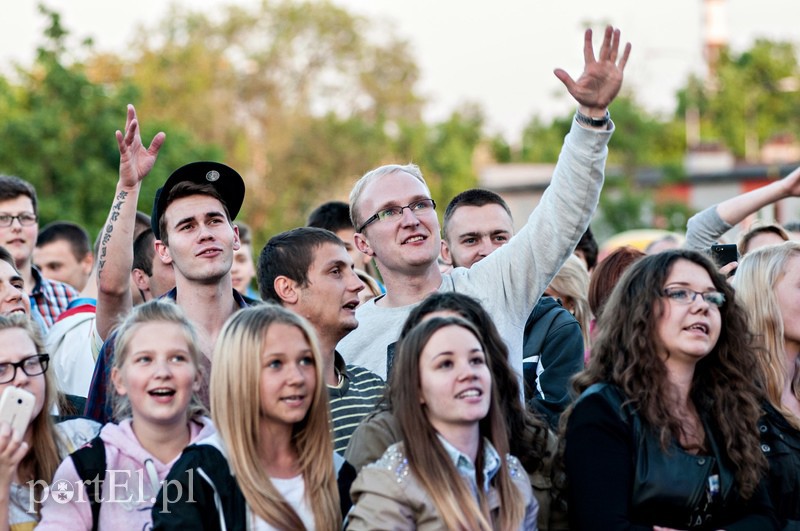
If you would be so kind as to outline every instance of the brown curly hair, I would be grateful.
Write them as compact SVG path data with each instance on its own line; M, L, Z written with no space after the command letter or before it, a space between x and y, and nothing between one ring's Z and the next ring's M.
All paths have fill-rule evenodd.
M672 440L679 439L683 431L683 422L672 412L672 402L664 399L672 394L665 365L659 356L658 324L664 312L663 288L674 264L680 260L686 260L706 270L716 290L724 294L725 302L720 309L722 327L719 338L712 351L697 363L689 396L702 417L706 417L719 430L721 442L734 469L739 490L744 499L751 496L767 467L766 460L760 449L757 422L761 414L762 390L752 375L759 373L756 363L758 348L753 337L749 332L747 314L736 299L734 291L707 257L695 251L675 249L642 258L627 270L609 297L601 316L589 366L573 380L574 391L579 395L594 383L607 382L617 385L628 398L628 402L656 432L665 451ZM572 407L562 415L561 428L563 433Z

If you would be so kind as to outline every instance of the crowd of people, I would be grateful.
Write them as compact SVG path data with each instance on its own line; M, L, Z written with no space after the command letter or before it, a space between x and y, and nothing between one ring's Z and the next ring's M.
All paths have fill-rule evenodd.
M308 225L273 235L260 251L252 247L251 227L236 219L245 202L245 182L236 170L220 162L194 161L174 170L152 198L139 196L167 136L160 132L145 146L135 108L128 106L125 129L116 132L121 162L105 225L92 247L87 230L69 221L54 221L40 230L36 189L20 177L0 175L0 393L13 386L32 395L26 429L13 429L6 402L0 399L0 529L42 529L477 530L735 530L800 529L800 248L790 227L756 225L741 236L736 262L715 265L706 252L731 228L768 203L800 194L800 171L700 212L688 222L685 242L666 238L641 251L623 246L601 259L589 225L598 203L613 125L607 108L620 90L631 45L622 45L619 30L608 27L596 54L589 29L584 36L584 70L576 80L559 68L555 73L579 105L550 185L519 232L504 198L486 189L463 190L444 207L441 228L436 203L418 166L389 164L369 171L354 184L348 202L328 201L309 214ZM140 201L153 205L149 215L136 209Z

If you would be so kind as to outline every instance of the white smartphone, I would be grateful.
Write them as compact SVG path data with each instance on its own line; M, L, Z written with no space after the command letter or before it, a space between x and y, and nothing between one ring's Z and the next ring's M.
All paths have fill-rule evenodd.
M33 394L17 387L11 386L7 386L0 397L0 420L7 423L22 436L25 432L31 419L35 402L35 398Z

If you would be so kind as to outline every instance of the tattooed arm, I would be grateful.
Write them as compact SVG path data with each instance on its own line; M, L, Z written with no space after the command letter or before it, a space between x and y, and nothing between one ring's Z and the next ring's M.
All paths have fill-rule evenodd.
M110 212L102 232L99 250L97 275L98 291L96 321L98 334L105 340L120 316L125 314L132 306L132 299L130 290L135 220L141 183L145 176L151 171L166 136L162 131L154 137L149 148L145 148L141 140L138 120L133 105L128 105L125 132L115 131L120 153L120 162L119 179Z

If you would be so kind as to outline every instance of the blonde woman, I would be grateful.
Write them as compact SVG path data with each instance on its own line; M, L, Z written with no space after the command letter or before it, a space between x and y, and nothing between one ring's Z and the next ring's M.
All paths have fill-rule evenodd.
M264 305L241 310L227 321L216 343L211 378L212 417L218 431L216 435L186 449L164 483L153 511L154 529L180 529L337 530L341 528L343 510L348 510L349 498L347 493L355 471L339 456L334 454L330 435L327 393L322 381L322 362L312 328L300 317L276 305Z
M509 442L499 396L500 390L494 385L489 365L491 358L474 326L460 317L431 317L415 326L399 343L390 385L391 402L400 430L402 442L391 445L377 462L362 468L352 488L354 507L348 517L347 529L351 531L386 529L443 529L473 531L536 529L537 507L526 472L515 457L508 455Z
M194 329L179 306L168 300L154 300L135 307L117 330L115 354L111 375L114 386L114 417L119 423L107 423L97 438L62 462L54 476L60 481L68 481L77 492L67 501L53 497L47 499L42 510L41 530L138 529L150 528L153 501L170 469L186 446L214 434L214 428L196 394L201 382L199 349ZM113 476L98 471L87 472L86 463L104 462L106 471L113 471ZM100 485L90 481L99 476Z
M765 349L756 359L767 397L765 413L760 422L761 448L770 464L768 482L771 498L782 529L800 529L800 415L800 371L797 366L800 359L800 242L788 242L751 250L740 262L733 283L740 298L751 319L751 327L756 336L762 339Z
M592 315L588 299L590 278L583 263L576 255L570 255L544 292L543 296L548 296L560 300L563 306L573 315L580 325L584 343L584 352L590 348L590 328Z

